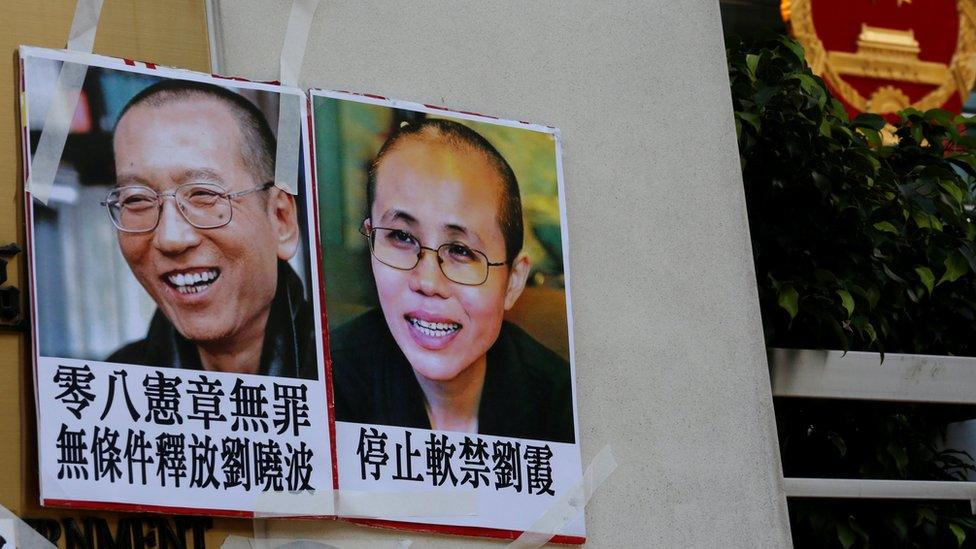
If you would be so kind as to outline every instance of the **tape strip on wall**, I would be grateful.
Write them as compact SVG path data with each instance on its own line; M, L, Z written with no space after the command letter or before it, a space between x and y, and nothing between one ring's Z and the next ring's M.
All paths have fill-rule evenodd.
M514 549L535 549L542 546L558 533L570 522L580 516L592 495L606 480L617 467L617 463L609 446L605 446L597 455L588 467L579 483L572 489L566 492L549 507L536 521L507 547Z
M301 147L300 114L300 102L305 97L282 93L279 97L279 108L275 170L275 185L291 194L297 194ZM293 0L280 56L280 74L279 79L282 85L297 87L311 24L319 0Z
M88 67L84 64L70 63L65 60L60 70L51 104L47 113L37 148L32 157L26 188L31 195L46 205L48 202L77 105ZM91 53L104 0L77 0L75 12L67 43L67 50Z
M57 546L42 536L8 509L0 505L0 547L8 547L20 549L57 549Z

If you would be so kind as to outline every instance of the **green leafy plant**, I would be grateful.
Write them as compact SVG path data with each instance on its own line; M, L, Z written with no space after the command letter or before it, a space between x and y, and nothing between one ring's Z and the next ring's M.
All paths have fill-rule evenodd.
M806 65L801 46L786 37L775 37L729 49L728 57L733 104L766 341L769 346L941 354L976 355L976 228L971 220L976 170L976 141L966 133L972 122L940 110L921 112L910 109L889 120L868 113L850 120L843 107ZM972 408L895 405L783 399L776 401L777 422L785 475L806 477L958 480L974 468L970 456L936 446L947 422L973 416ZM799 547L976 547L976 523L968 505L949 502L901 502L802 500L789 501L794 543Z
M905 110L895 124L898 143L885 145L881 132L886 120L870 113L848 120L845 110L806 66L801 46L783 37L730 53L729 62L734 108L766 334L770 344L781 346L852 349L918 353L976 355L976 337L971 336L976 313L976 227L970 219L976 163L975 140L959 129L975 123L942 110Z

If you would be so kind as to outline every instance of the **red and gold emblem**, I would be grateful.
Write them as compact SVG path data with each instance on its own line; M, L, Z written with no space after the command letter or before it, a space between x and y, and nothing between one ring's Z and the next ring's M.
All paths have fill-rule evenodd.
M820 75L853 116L857 112L892 113L910 106L922 110L941 107L958 113L969 95L976 77L976 0L782 0L781 6L784 19L789 23L791 34L804 46L807 61L814 73Z

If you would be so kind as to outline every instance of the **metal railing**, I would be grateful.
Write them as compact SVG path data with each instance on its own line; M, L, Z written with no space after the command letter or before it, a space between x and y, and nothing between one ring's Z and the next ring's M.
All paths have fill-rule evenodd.
M768 355L773 397L820 398L898 402L976 404L976 358L966 357L915 355L886 353L883 363L878 353L804 350L769 348ZM976 482L959 481L886 480L784 477L784 487L787 497L946 500L970 501L976 514Z

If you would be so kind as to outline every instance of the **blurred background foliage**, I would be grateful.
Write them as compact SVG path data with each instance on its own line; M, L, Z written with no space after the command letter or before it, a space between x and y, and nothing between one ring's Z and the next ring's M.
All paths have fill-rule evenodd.
M839 102L832 98L821 80L807 69L800 45L786 38L779 38L730 55L730 75L753 244L766 332L776 346L853 349L917 353L976 355L976 338L971 336L976 312L976 226L970 220L976 171L975 139L959 129L976 123L942 110L903 111L895 128L897 140L885 144L881 131L886 123L880 116L865 114L849 121Z
M903 111L891 127L878 115L864 114L852 120L805 63L802 47L785 36L774 36L735 45L727 52L732 96L766 342L768 346L936 354L976 355L973 331L976 314L976 229L971 220L976 170L975 140L967 132L974 122L944 111ZM975 471L971 456L943 448L946 424L974 416L972 407L865 403L827 400L776 399L776 416L785 476L797 477L958 480ZM947 502L790 499L789 505L794 543L799 547L976 547L976 525L969 505Z

